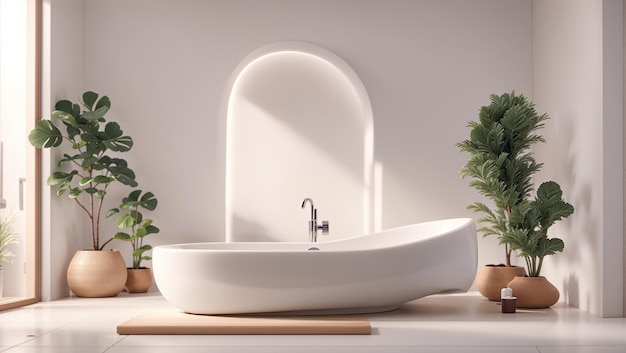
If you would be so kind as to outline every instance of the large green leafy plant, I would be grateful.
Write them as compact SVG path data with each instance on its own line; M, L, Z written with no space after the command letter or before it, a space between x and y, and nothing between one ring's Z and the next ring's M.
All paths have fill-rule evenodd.
M119 183L133 187L137 186L134 173L128 166L124 159L114 157L112 152L128 152L134 144L132 138L124 135L118 123L105 121L105 114L109 111L111 104L109 98L105 96L101 97L96 93L89 91L83 94L81 105L63 99L56 103L52 116L61 122L64 128L63 132L50 120L40 120L29 135L30 144L38 148L53 148L61 146L64 141L69 142L72 150L71 154L65 153L58 164L63 170L54 171L47 179L48 185L57 186L57 197L66 194L77 203L89 218L93 250L102 250L113 238L109 238L101 244L100 239L100 221L103 204L108 189L112 183Z
M107 217L121 212L116 221L119 228L128 230L127 232L121 231L115 234L113 238L130 242L132 246L133 268L136 269L142 268L141 263L144 260L151 260L150 256L144 254L153 248L149 245L144 243L144 237L150 234L158 233L160 229L152 224L152 220L143 216L141 209L152 211L157 207L158 202L153 193L147 192L142 195L142 190L133 190L127 197L123 198L122 203L118 208L113 208L107 212Z
M544 257L564 250L564 243L560 238L548 238L548 230L556 221L566 218L574 212L573 206L563 201L560 186L554 181L543 183L538 189L535 197L531 199L531 194L534 190L532 177L543 165L535 161L531 146L536 143L546 141L536 131L544 126L543 122L549 118L547 114L539 115L535 110L534 104L523 96L512 92L499 96L491 94L491 104L480 109L479 121L471 121L468 125L471 129L470 138L457 144L460 150L470 155L466 164L460 171L462 177L472 177L471 185L482 195L492 202L491 206L478 201L467 207L472 211L484 214L478 221L483 226L478 230L485 236L495 235L500 244L505 246L506 265L511 266L511 251L518 250L520 256L525 258L529 276L539 276Z

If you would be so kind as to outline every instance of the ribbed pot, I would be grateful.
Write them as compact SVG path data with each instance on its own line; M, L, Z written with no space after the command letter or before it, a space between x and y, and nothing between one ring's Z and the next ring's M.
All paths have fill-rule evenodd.
M518 266L496 266L488 265L483 267L478 276L476 285L479 292L485 297L491 301L500 301L501 293L501 289L506 287L516 276L526 276L525 268Z
M124 288L127 277L127 269L123 258L119 251L115 250L107 251L83 250L78 250L74 255L69 265L67 273L67 282L70 289L74 294L80 297L109 297L118 295Z
M546 308L552 306L558 301L560 296L557 288L553 285L544 277L535 277L517 276L507 285L513 290L513 296L517 297L517 307L531 309Z
M126 291L130 293L144 293L148 291L152 284L152 272L150 268L141 268L137 269L127 268L127 274L128 274L125 286Z

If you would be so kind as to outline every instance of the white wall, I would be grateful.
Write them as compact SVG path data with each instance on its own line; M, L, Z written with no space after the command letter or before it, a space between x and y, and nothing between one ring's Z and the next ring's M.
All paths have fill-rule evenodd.
M235 68L246 55L268 43L286 40L306 41L331 50L352 66L363 82L370 96L374 119L374 158L382 168L382 227L387 228L426 220L473 215L464 208L479 196L457 174L467 157L458 152L455 143L468 137L467 121L476 119L479 106L489 103L489 94L515 91L530 95L532 86L531 2L514 0L384 1L299 1L275 0L169 1L165 0L105 1L85 0L85 87L109 95L112 101L111 117L120 120L125 131L135 138L135 146L128 158L142 186L155 192L160 202L155 218L161 227L161 233L150 240L153 244L224 240L224 195L225 117L220 114L228 79ZM495 239L480 239L480 264L503 261L502 249L498 248Z
M566 248L562 255L548 257L545 266L545 275L553 280L568 303L602 316L623 316L623 268L622 181L623 145L622 126L623 118L622 97L623 59L622 0L599 1L535 0L533 4L534 75L533 96L539 111L548 113L552 117L544 132L549 143L537 148L536 155L546 165L537 179L554 179L564 188L564 196L577 210L567 221L555 226L554 234L564 239Z
M44 29L42 55L42 111L45 118L49 118L48 112L53 110L55 102L61 99L72 98L73 101L81 95L83 88L83 9L81 1L71 0L43 0L42 19ZM76 250L88 248L88 242L86 223L77 206L65 196L57 198L54 191L45 184L46 177L57 168L56 163L62 154L60 150L42 150L42 202L44 206L42 214L42 287L41 299L45 301L66 297L70 294L66 284L66 271L70 260Z

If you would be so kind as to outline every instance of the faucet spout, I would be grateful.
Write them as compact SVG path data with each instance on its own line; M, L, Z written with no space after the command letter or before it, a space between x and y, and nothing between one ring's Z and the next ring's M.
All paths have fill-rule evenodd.
M328 234L329 225L328 227L328 221L323 221L321 226L318 226L317 221L317 209L314 208L314 204L312 198L305 198L300 206L303 210L308 202L310 204L311 214L311 218L309 221L309 242L317 242L317 234L318 230L322 230L322 234Z
M310 198L305 198L302 203L301 207L303 210L306 206L306 202L310 203L311 211L311 219L317 218L315 216L315 212L313 200Z

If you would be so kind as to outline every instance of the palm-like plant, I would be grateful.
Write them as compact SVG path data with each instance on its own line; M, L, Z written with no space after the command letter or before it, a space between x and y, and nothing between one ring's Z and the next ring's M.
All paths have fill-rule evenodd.
M535 259L539 257L541 261L536 261L539 266L545 255L563 250L563 246L556 246L560 239L545 243L547 239L547 228L557 220L569 216L573 211L572 205L557 202L554 198L556 194L562 195L560 188L555 182L549 182L541 190L534 201L528 200L533 190L532 175L541 169L542 164L536 162L530 148L536 143L546 141L536 131L544 126L543 122L549 118L546 114L539 115L535 110L534 104L523 96L512 92L499 96L491 94L491 105L480 108L479 121L471 121L468 125L471 129L470 138L457 144L458 149L471 155L460 172L462 177L472 177L470 185L493 203L492 207L482 202L477 202L467 207L472 211L482 213L483 217L477 220L483 225L479 230L484 236L495 235L501 245L505 246L506 265L511 266L511 250L520 250L520 256ZM531 276L538 275L537 267L532 265L528 269ZM558 206L559 210L547 209L545 205ZM549 251L539 251L539 249L552 249Z
M574 212L573 206L562 199L562 192L560 187L556 182L550 181L540 185L534 200L525 200L514 207L509 219L510 231L505 233L501 241L510 245L512 250L518 250L520 256L525 258L529 277L539 277L541 272L544 257L564 250L564 242L558 238L548 238L548 230L556 221L566 218Z
M113 238L100 243L100 218L104 200L108 187L115 181L136 188L135 175L124 159L110 157L109 152L127 152L132 148L133 142L132 137L124 136L118 122L106 122L104 117L111 105L109 98L105 96L101 97L96 93L88 91L83 94L81 103L85 110L81 112L81 106L68 100L62 100L56 103L52 116L60 120L65 127L65 135L49 120L40 120L29 135L30 144L38 148L49 148L60 147L64 140L69 142L74 153L65 155L58 163L59 166L69 165L74 168L70 171L57 171L48 177L47 184L58 186L57 197L67 193L69 198L74 200L86 214L90 220L91 236L93 250L102 250ZM87 195L85 199L80 195Z
M18 236L14 228L15 225L14 220L14 216L11 214L5 214L4 212L0 214L0 269L2 269L2 262L9 262L14 255L7 247L13 244L17 244L19 241Z

